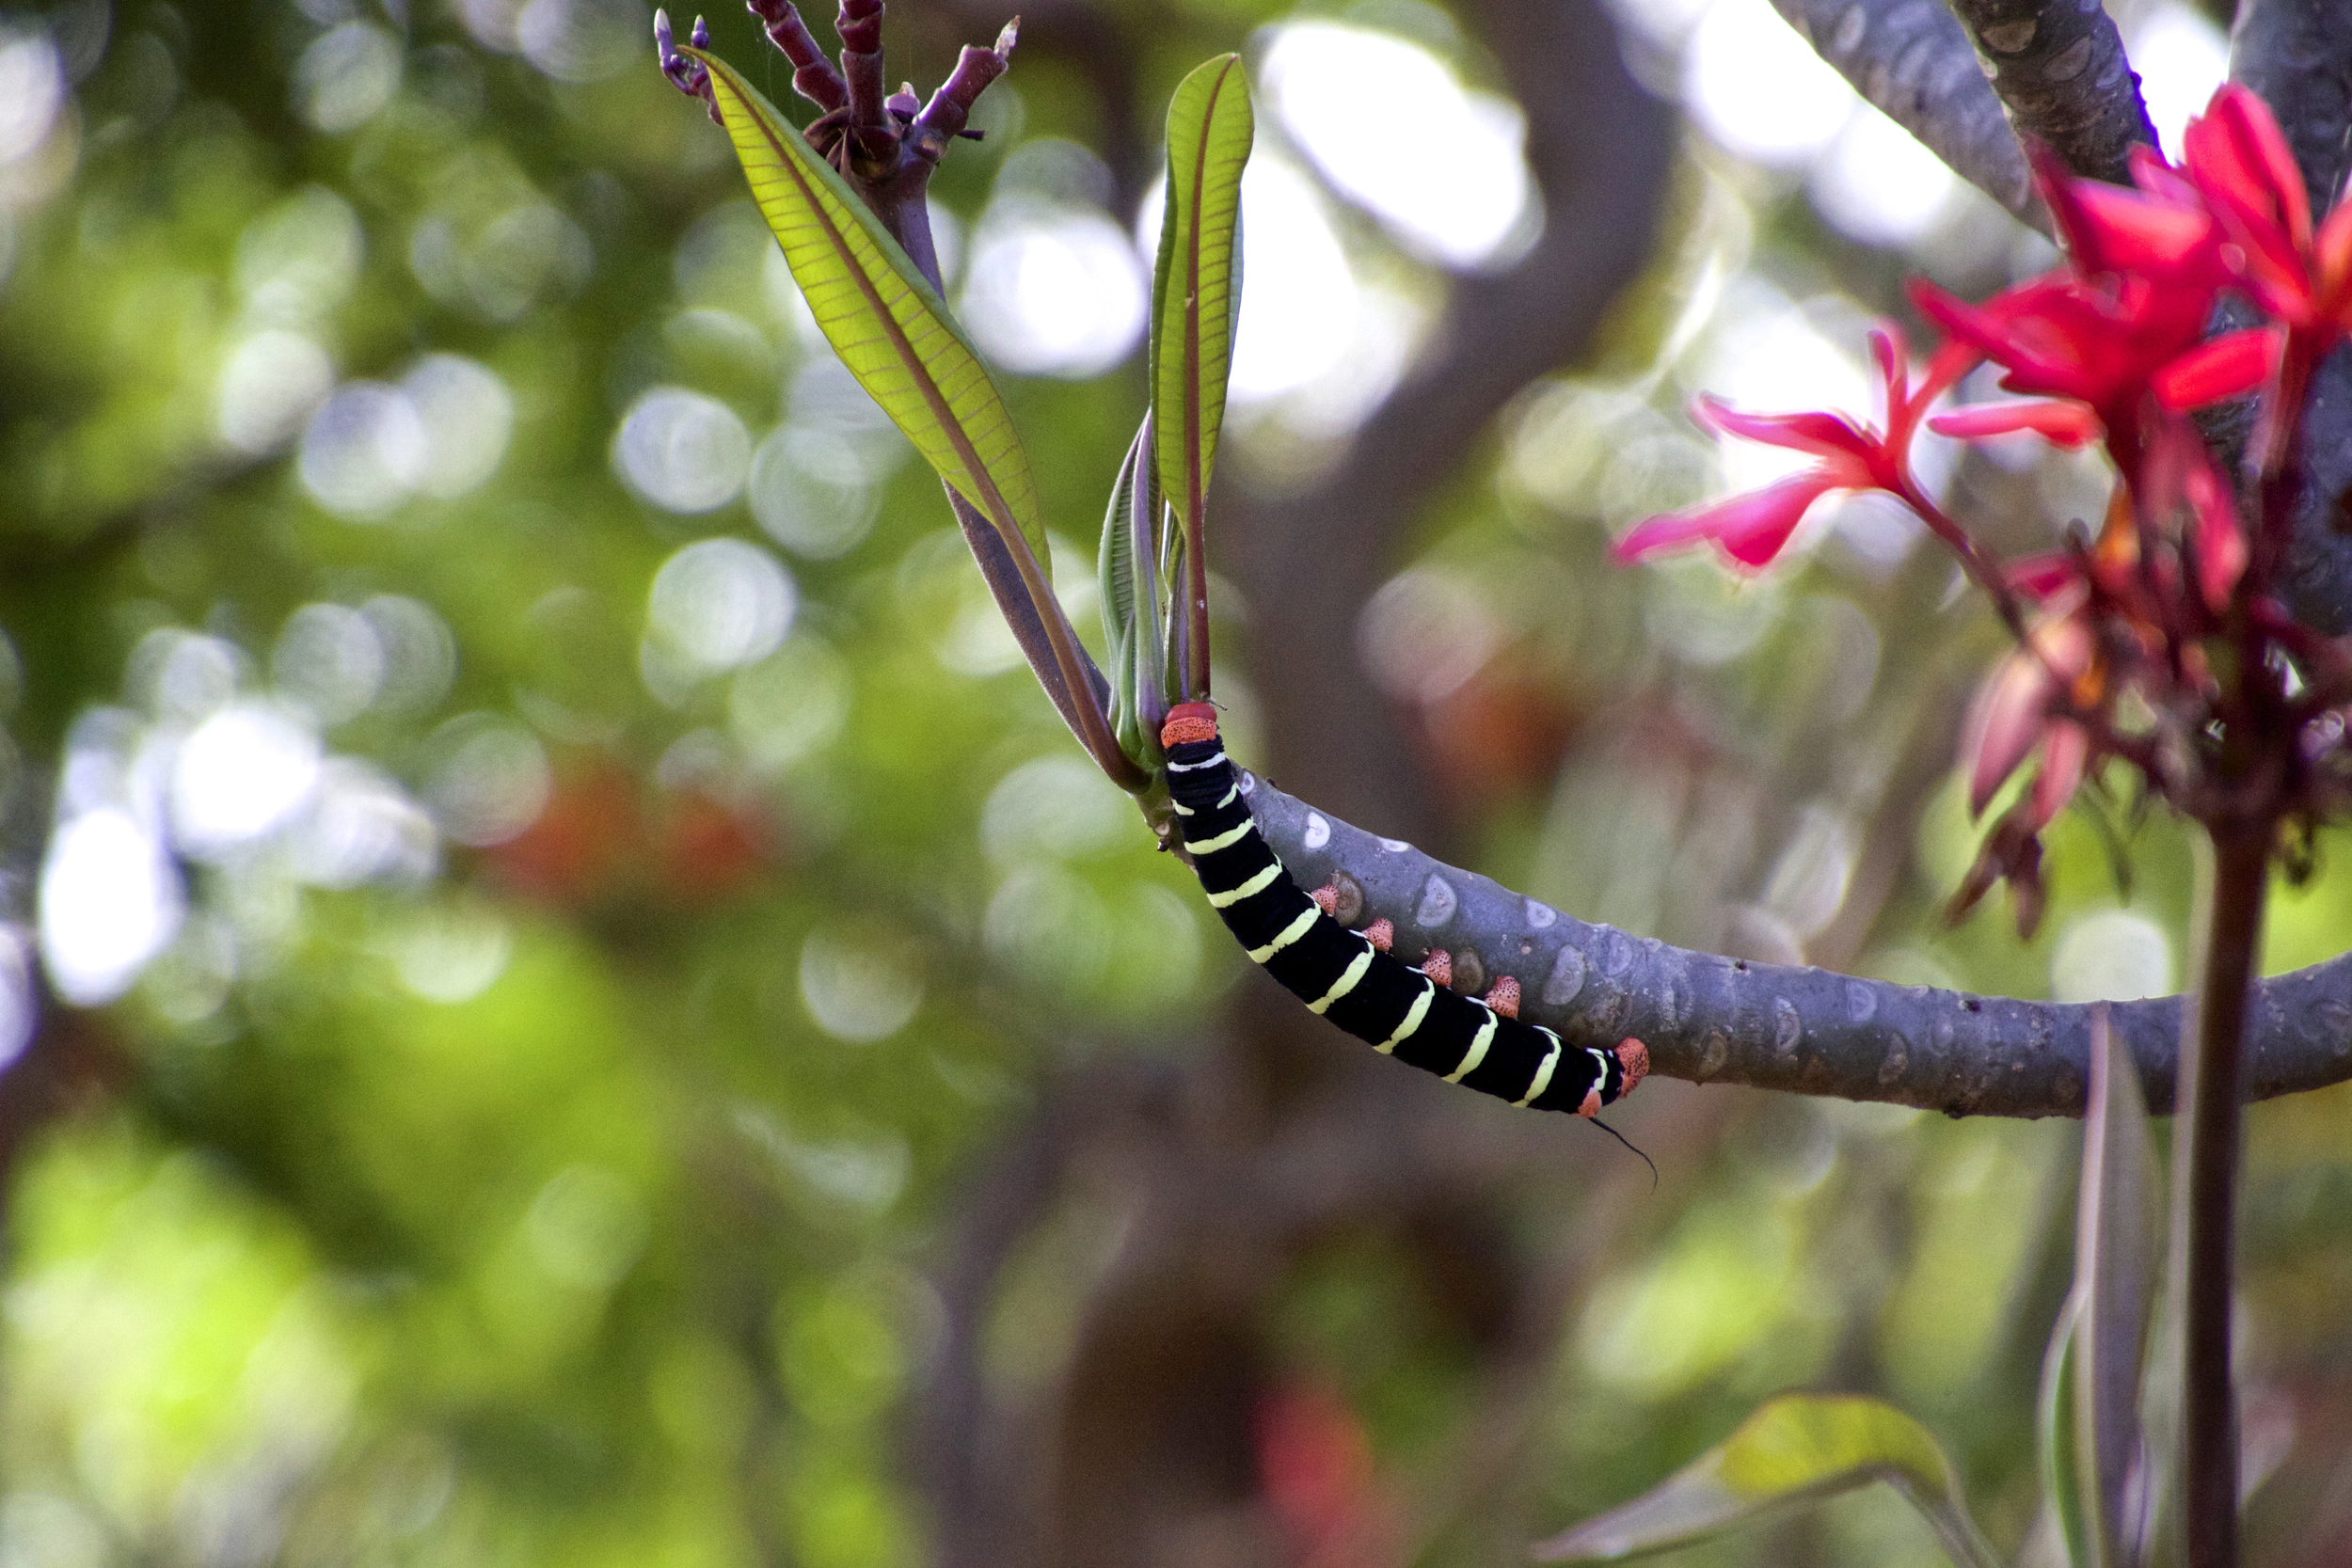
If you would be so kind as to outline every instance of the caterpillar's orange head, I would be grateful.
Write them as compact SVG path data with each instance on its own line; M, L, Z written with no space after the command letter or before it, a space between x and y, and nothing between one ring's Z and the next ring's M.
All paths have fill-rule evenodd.
M1172 747L1179 744L1212 740L1217 737L1216 711L1212 705L1204 702L1176 704L1169 711L1161 732L1162 747Z

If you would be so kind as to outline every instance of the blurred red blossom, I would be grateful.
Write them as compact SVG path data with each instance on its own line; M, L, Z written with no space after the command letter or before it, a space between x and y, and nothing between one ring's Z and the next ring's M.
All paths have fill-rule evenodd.
M1960 751L1973 816L2033 756L2042 758L2030 785L1995 822L1954 907L1963 910L1998 879L2011 883L2021 925L2029 931L2042 907L2040 833L2109 758L2122 758L2190 816L2218 821L2266 790L2259 815L2309 820L2352 801L2352 781L2337 740L2314 750L2310 736L2342 736L2352 671L2343 647L2300 627L2273 599L2296 494L2288 461L2311 367L2352 332L2352 201L2314 226L2296 163L2267 107L2246 87L2229 85L2186 133L2181 166L2136 149L2129 188L2069 177L2045 155L2035 166L2068 259L2064 266L1972 305L1923 281L1911 285L1914 305L1946 338L1915 388L1891 328L1870 338L1888 413L1883 435L1835 413L1746 416L1702 397L1696 417L1713 430L1807 452L1814 467L1764 489L1642 523L1615 546L1625 561L1705 539L1751 570L1775 560L1811 502L1832 490L1883 489L1910 504L1992 597L2019 644L1986 676L1968 711ZM2002 562L1918 490L1909 451L1927 406L1979 361L1996 365L2013 400L1951 408L1924 422L1937 434L1968 442L2031 433L2065 449L2101 442L2117 476L2103 527L2056 548ZM2218 457L2188 414L2249 394L2261 398L2256 438ZM2238 294L2268 319L2227 332L2212 332L2223 295Z

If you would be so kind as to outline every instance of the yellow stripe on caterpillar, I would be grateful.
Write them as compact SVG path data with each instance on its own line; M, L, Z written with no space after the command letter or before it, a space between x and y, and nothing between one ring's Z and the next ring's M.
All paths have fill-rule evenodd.
M1196 855L1213 853L1231 847L1255 830L1254 818L1245 816L1240 825L1212 838L1187 843L1186 847Z
M1228 888L1222 893L1209 894L1209 907L1214 910L1230 909L1254 893L1262 893L1274 885L1274 879L1282 874L1282 862L1277 861L1238 887Z
M1536 1071L1526 1095L1513 1103L1523 1108L1542 1095L1548 1088L1563 1052L1563 1043L1558 1036L1550 1030L1538 1026L1538 1033L1543 1034L1550 1042L1550 1048Z
M1424 990L1414 1001L1401 1023L1388 1040L1374 1047L1380 1053L1392 1053L1396 1046L1414 1034L1427 1014L1437 988L1434 982L1424 978Z
M1363 951L1351 963L1322 998L1307 1005L1311 1012L1321 1015L1335 1002L1352 990L1370 968L1374 956L1374 950L1368 942Z
M1499 1026L1499 1016L1487 1008L1485 1022L1469 1046L1456 1069L1444 1077L1447 1083L1458 1083L1480 1064L1486 1053Z
M1254 963L1263 964L1275 954L1297 941L1323 916L1311 904L1292 924L1276 936L1272 942L1263 947L1249 950L1248 955Z

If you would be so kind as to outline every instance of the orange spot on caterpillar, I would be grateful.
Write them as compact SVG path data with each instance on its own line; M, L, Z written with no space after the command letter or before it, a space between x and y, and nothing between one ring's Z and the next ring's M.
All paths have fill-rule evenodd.
M1505 975L1497 979L1486 994L1485 1001L1491 1010L1502 1018L1516 1019L1518 1015L1521 993L1518 982L1513 977Z
M1392 946L1394 934L1392 922L1386 917L1380 917L1371 924L1361 933L1377 952L1389 952Z
M1453 974L1453 966L1450 955L1445 949L1432 949L1421 967L1422 972L1440 986L1451 986Z
M1161 733L1162 745L1168 748L1178 744L1214 740L1218 735L1214 705L1207 703L1186 703L1177 705L1170 709Z
M1618 1094L1620 1101L1630 1094L1650 1070L1649 1055L1645 1043L1636 1037L1628 1037L1613 1050L1623 1069L1624 1081Z
M1579 1117L1589 1118L1597 1117L1602 1106L1599 1090L1597 1085L1590 1089L1575 1113Z
M1326 917L1334 917L1339 899L1339 892L1335 881L1314 890L1310 896Z

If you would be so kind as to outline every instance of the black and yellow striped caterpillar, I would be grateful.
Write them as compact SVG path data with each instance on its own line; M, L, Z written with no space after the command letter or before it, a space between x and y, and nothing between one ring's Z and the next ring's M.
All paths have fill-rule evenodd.
M1572 1112L1588 1117L1631 1092L1648 1069L1646 1049L1629 1038L1613 1050L1569 1048L1554 1031L1516 1019L1516 984L1503 983L1484 1001L1450 990L1441 954L1419 971L1390 954L1386 921L1359 933L1346 928L1289 876L1249 813L1238 774L1222 749L1211 705L1187 702L1172 708L1161 732L1177 826L1211 904L1250 957L1311 1008L1385 1054L1520 1106Z

